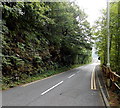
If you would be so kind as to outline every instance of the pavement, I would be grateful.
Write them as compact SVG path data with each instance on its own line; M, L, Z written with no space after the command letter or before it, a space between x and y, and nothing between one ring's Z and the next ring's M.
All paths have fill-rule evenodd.
M104 102L100 91L99 86L96 75L95 67L99 64L96 63L92 63L94 64L90 64L86 65L67 71L53 76L42 80L37 81L27 84L20 86L4 91L2 91L2 106L101 106L105 107L105 103Z

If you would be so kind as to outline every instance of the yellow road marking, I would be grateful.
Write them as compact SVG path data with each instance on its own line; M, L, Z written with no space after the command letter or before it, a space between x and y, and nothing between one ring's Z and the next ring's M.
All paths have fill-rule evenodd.
M94 90L96 90L96 84L95 75L95 71L94 73Z
M92 72L91 81L91 88L92 90L96 90L96 86L95 73L95 67L94 67Z
M94 70L93 68L91 79L91 89L93 89L93 78L94 74Z

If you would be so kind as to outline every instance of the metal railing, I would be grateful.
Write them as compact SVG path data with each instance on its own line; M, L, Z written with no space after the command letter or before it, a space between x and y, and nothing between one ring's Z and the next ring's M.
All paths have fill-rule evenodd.
M107 78L107 86L111 88L113 90L118 90L120 93L120 85L119 87L120 81L120 77L117 73L116 75L116 72L113 72L110 67L107 67L103 65L102 68L103 73Z

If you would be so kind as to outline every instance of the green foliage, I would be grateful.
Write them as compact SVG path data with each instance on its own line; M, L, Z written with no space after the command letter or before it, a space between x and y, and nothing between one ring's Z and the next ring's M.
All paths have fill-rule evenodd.
M52 73L47 70L56 70L61 67L63 66L67 66L68 67L75 64L84 64L90 62L91 54L92 41L91 40L91 29L89 24L86 20L87 16L75 3L71 2L2 2L2 9L3 9L2 13L3 19L1 23L3 27L2 34L3 34L2 39L2 45L3 51L2 49L3 59L3 77L7 79L5 79L5 84L7 80L7 82L11 83L12 82L21 81L31 76L37 75L38 74L42 75L42 74L46 75L44 77L52 75L54 72Z
M117 72L119 75L120 69L120 35L119 37L120 31L120 2L116 2L115 4L114 2L110 4L110 62L112 70ZM105 65L107 64L107 30L106 25L107 21L106 16L106 12L104 9L103 14L103 15L97 22L96 20L96 25L94 27L94 33L96 36L96 46L98 51L97 51L98 53L101 58L101 63Z

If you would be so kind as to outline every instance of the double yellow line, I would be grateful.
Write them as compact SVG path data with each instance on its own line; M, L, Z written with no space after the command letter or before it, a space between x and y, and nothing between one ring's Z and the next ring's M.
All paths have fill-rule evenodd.
M96 86L95 73L95 67L94 67L92 72L91 81L91 88L92 90L96 90Z

